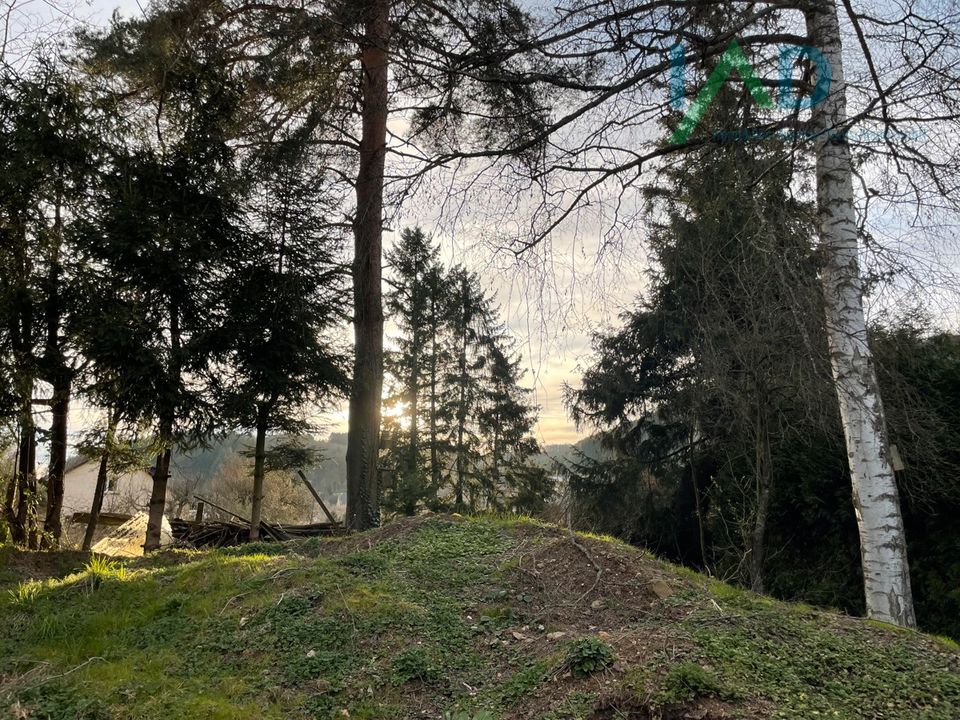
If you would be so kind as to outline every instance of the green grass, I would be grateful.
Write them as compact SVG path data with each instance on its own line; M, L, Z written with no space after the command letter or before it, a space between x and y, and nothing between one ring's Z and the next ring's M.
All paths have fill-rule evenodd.
M565 532L526 518L434 517L347 540L252 545L219 551L170 553L126 565L96 557L74 573L75 561L60 578L30 581L0 561L0 707L45 720L316 719L349 717L382 720L418 717L493 720L527 717L555 720L590 719L601 707L646 708L645 713L720 701L731 718L859 718L953 720L960 716L960 664L956 647L914 632L903 632L801 606L779 603L684 572L605 539L580 537L594 555L614 555L631 563L628 575L603 577L602 585L645 582L644 577L671 577L676 592L664 601L652 600L627 619L582 597L594 572L579 551L571 552ZM560 572L548 581L545 574L555 562Z

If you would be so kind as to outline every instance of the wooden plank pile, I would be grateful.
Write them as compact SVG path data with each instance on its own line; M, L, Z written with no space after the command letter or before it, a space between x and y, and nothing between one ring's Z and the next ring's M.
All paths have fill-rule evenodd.
M250 521L200 496L195 496L199 503L197 520L174 519L169 522L176 543L195 547L222 547L239 545L247 542L249 538ZM299 525L283 525L260 521L260 534L261 541L285 541L290 539L333 535L343 532L342 526L337 521ZM202 508L206 504L233 518L237 522L224 520L202 520ZM332 521L332 516L321 501L321 506Z
M177 543L194 547L223 547L239 545L248 542L250 525L227 521L200 521L175 519L170 521L172 532ZM285 541L290 539L334 535L343 531L339 524L321 523L305 525L284 526L260 522L260 540L265 541Z

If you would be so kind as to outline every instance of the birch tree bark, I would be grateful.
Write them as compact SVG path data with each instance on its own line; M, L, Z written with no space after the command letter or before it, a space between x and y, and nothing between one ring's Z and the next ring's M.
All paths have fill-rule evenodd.
M857 227L854 203L851 152L844 133L847 119L841 37L835 0L815 0L804 11L810 40L830 66L832 82L827 98L812 109L811 123L815 138L819 236L824 259L822 278L831 364L839 401L853 489L853 497L859 529L867 611L869 617L902 626L915 626L915 620L904 531L896 482L889 458L885 420L872 356L868 344L863 302L863 287L859 272Z

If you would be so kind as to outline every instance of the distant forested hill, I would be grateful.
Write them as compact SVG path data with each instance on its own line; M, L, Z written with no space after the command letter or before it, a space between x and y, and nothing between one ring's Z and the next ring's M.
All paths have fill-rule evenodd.
M535 457L534 461L541 467L552 467L553 461L564 463L576 458L577 452L581 453L592 459L598 460L603 459L610 453L601 446L597 437L591 436L580 440L574 444L552 444L544 446L544 452Z
M177 448L172 461L172 477L200 478L199 488L208 490L213 480L228 459L252 447L254 443L253 435L232 433L205 446L190 448ZM331 433L329 437L322 439L310 437L302 438L303 445L320 451L324 459L318 466L304 469L305 474L321 495L329 498L346 491L346 479L344 461L346 450L346 433ZM268 447L277 443L279 436L268 437Z

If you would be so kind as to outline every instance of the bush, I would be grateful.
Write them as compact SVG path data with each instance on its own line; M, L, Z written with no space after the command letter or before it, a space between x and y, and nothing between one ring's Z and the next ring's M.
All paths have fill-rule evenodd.
M723 689L719 682L712 674L696 663L690 662L685 662L671 668L666 678L665 693L667 701L684 702L690 702L700 697L711 696L724 696Z
M585 677L606 669L613 665L616 658L612 647L596 637L589 636L571 642L567 651L565 665L575 677Z

